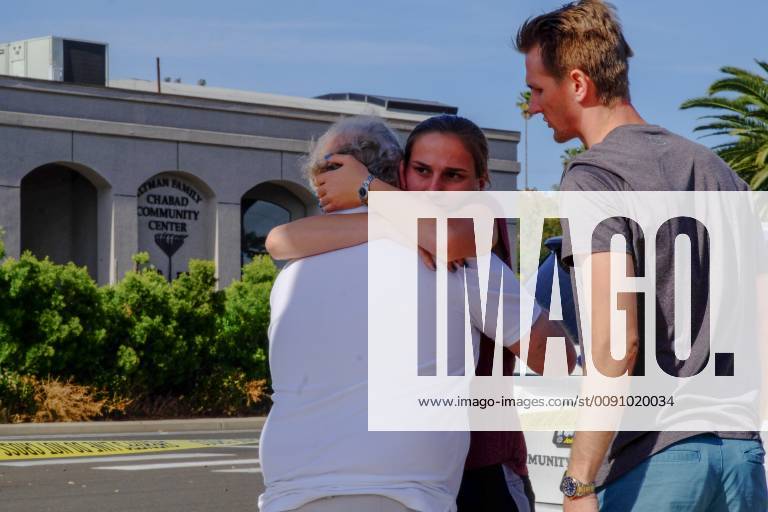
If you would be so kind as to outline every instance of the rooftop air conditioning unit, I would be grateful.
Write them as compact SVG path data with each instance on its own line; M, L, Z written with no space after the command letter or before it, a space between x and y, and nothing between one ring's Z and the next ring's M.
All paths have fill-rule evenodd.
M9 52L8 44L0 44L0 75L8 75L8 50Z
M108 44L49 36L4 44L0 44L0 73L12 76L103 86L107 84L108 76Z

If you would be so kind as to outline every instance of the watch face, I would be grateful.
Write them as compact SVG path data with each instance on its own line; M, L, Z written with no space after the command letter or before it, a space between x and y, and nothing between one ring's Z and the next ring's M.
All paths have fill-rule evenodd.
M361 197L362 198L367 196L367 189L364 187L360 187L358 191L359 197Z
M566 497L571 497L575 496L577 489L576 483L572 477L566 475L563 479L561 483L560 489Z

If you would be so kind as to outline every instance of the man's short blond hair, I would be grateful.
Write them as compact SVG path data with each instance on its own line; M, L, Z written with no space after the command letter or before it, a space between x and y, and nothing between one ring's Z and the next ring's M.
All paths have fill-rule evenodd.
M621 25L613 5L599 0L583 0L567 4L559 9L526 20L517 33L515 44L520 52L527 53L537 47L541 49L542 60L545 67L558 81L574 69L579 69L588 75L595 85L599 100L607 106L617 100L629 100L629 59L634 54L623 35Z

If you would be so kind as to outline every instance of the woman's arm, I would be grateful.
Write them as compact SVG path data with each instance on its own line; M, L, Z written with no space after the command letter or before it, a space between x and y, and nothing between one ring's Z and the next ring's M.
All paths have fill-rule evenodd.
M337 169L319 174L315 179L321 207L327 212L356 207L361 205L358 190L369 173L367 167L350 155L335 154L328 157L328 162L339 165ZM448 252L446 260L450 262L476 256L476 251L474 227L471 220L461 219L453 219L448 223L447 232ZM436 235L435 222L427 221L419 224L418 245L434 256L436 252ZM384 191L400 191L400 189L375 178L368 189L375 192ZM492 246L497 243L499 234L494 225L493 239Z
M358 191L369 174L367 167L353 156L342 154L334 154L327 157L328 163L338 165L336 169L319 174L314 178L320 205L326 213L362 206ZM400 191L402 190L377 178L369 185L369 191Z
M477 250L475 238L474 225L471 219L451 219L447 224L447 261L451 262L468 258L473 258L477 256ZM419 238L418 242L419 246L433 256L437 253L436 244L436 232L435 221L432 219L425 219L425 221L419 224ZM494 222L492 240L492 247L495 247L499 239L499 235L496 224Z
M301 258L350 247L364 243L368 241L367 213L357 213L355 214L306 217L274 228L268 234L265 245L271 257L277 260L285 260ZM433 255L421 247L419 254L425 265L436 271ZM454 271L462 265L461 258L450 259L449 270ZM449 244L449 257L452 253L451 248L455 246ZM432 237L432 247L435 239Z
M350 247L367 242L368 236L367 214L362 213L355 214L316 216L303 218L274 228L268 234L265 245L268 252L275 260L284 260L300 258Z

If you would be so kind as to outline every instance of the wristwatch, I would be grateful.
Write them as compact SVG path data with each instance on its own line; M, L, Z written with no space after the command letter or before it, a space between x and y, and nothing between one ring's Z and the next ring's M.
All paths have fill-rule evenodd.
M358 193L360 200L362 204L367 206L368 202L368 194L370 185L375 178L371 173L366 178L362 183L361 187L359 188Z
M593 483L586 484L568 475L566 470L563 476L560 486L560 490L566 497L575 498L586 496L595 493L595 484Z

